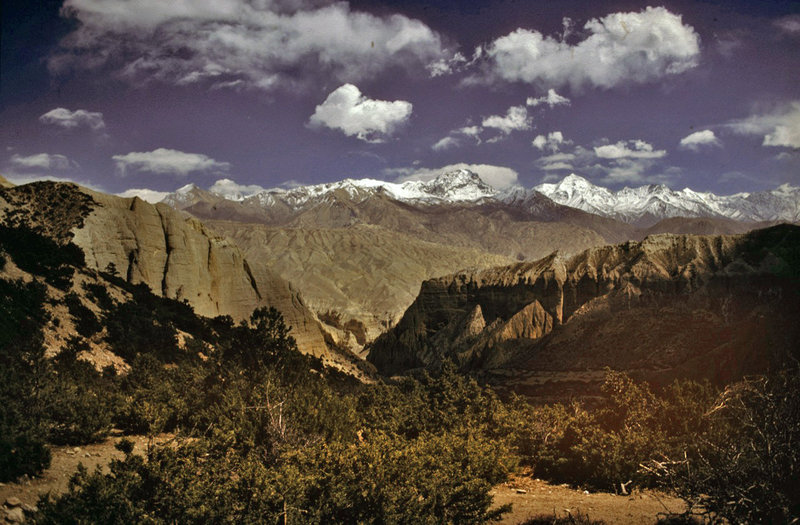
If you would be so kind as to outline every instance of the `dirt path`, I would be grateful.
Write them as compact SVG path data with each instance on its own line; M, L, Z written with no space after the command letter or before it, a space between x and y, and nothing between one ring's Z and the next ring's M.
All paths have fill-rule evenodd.
M22 503L35 506L40 496L49 492L56 494L66 492L69 480L76 471L80 462L92 472L97 466L105 468L113 458L122 459L125 455L114 447L121 438L117 437L111 437L100 443L76 447L52 447L52 464L41 476L27 480L22 480L16 483L0 483L0 506L10 497L17 497ZM148 438L143 436L134 436L127 438L135 442L134 451L141 454L148 444ZM167 437L157 437L156 442L168 439Z
M601 520L608 524L656 524L658 513L667 511L678 512L685 508L682 500L654 491L635 491L632 495L619 496L607 493L586 493L581 490L572 489L565 485L552 485L541 480L524 477L516 477L510 481L493 489L495 506L512 503L514 509L503 517L501 524L518 524L536 516L560 517L586 515L593 520Z

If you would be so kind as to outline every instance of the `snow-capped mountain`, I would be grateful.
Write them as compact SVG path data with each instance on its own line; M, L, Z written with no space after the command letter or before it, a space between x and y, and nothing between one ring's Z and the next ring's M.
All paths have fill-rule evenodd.
M662 185L650 185L613 191L593 184L580 176L572 174L557 183L540 185L532 188L558 203L639 226L649 226L662 219L673 217L719 217L751 222L780 220L795 221L800 220L800 188L787 185L783 185L774 190L755 193L740 193L721 197L709 192L697 192L688 188L677 191Z
M242 193L236 194L211 190L203 190L192 184L187 185L170 194L162 201L178 208L184 208L213 195L219 198L267 207L283 204L292 209L303 208L328 199L345 195L351 200L358 202L375 195L384 195L395 200L419 204L433 204L449 202L475 202L491 198L498 194L497 190L487 184L475 173L465 168L442 174L430 181L410 181L395 183L372 179L347 179L337 182L297 187L289 190L277 188L265 190L251 194Z
M337 182L282 189L240 191L235 183L215 185L206 191L191 183L168 195L163 202L182 209L201 202L215 205L221 202L240 203L250 209L277 210L292 214L326 202L347 201L358 203L375 196L380 196L417 205L498 202L527 211L545 218L562 214L553 206L562 205L621 221L639 227L648 227L663 219L675 217L689 217L725 218L745 222L776 221L800 221L800 188L785 184L771 191L720 196L709 192L699 192L689 189L673 190L664 185L650 185L613 191L595 184L573 173L557 183L541 184L530 189L514 187L501 192L484 182L479 175L467 169L460 169L442 174L431 180L396 183L373 179L347 179Z
M244 202L256 200L264 207L281 202L295 209L325 200L329 196L342 192L356 202L377 194L382 194L395 200L423 204L431 204L445 202L473 202L492 197L498 192L486 183L475 173L465 169L462 169L440 175L431 181L408 181L401 183L394 183L372 179L347 179L338 182L299 187L289 190L273 189L264 191L247 198Z

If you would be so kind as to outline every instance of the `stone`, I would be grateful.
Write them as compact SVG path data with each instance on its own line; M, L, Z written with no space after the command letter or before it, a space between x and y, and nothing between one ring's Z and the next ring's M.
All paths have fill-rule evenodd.
M20 499L16 497L12 496L6 499L5 504L9 507L18 507L22 505L22 503Z
M20 507L16 507L11 509L4 509L5 518L7 522L16 523L20 523L24 522L24 510Z

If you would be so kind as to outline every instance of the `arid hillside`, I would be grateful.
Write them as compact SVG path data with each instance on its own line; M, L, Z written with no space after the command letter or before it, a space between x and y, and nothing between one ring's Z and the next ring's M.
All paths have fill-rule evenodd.
M785 225L734 236L700 236L656 235L642 241L590 249L570 258L554 254L547 258L484 271L461 273L424 282L419 296L396 327L372 344L369 359L384 374L394 374L421 367L436 366L445 359L454 359L464 368L483 371L494 381L532 394L577 389L600 379L607 365L655 380L668 380L675 376L713 379L722 385L747 373L764 372L796 349L800 334L792 317L800 302L798 274L800 227Z

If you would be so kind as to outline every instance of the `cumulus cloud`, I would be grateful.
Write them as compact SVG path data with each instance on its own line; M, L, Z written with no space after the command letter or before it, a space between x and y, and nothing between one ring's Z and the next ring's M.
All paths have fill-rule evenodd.
M729 123L728 127L739 134L764 136L762 145L766 146L800 148L800 101L794 101L769 113L751 116L746 119Z
M103 114L99 112L93 112L82 109L78 109L74 111L61 107L50 110L39 117L39 121L45 124L52 125L67 129L74 129L82 127L86 127L94 131L99 131L105 129L105 123L103 119Z
M118 196L126 198L137 197L147 202L154 204L163 200L170 192L159 191L143 188L132 188L116 194Z
M548 150L552 152L558 151L562 144L570 144L572 141L565 140L562 132L560 131L549 132L547 135L538 135L533 139L532 144L535 147L540 150Z
M229 199L238 200L265 190L266 189L258 185L248 185L240 184L228 178L224 178L216 181L214 183L209 189L210 192L224 197Z
M348 136L355 136L362 140L370 142L381 142L383 138L392 134L396 128L407 121L412 112L412 104L403 100L391 101L374 100L365 97L355 85L349 84L344 84L329 94L325 101L316 107L315 113L310 117L309 125L313 127L326 127L340 130Z
M631 140L609 145L588 148L578 145L567 152L558 152L538 158L534 163L545 174L545 178L553 178L557 173L574 172L596 179L604 183L611 184L629 183L633 184L669 182L681 174L670 167L661 170L657 167L666 152L653 150L651 146L643 141Z
M220 162L203 154L190 153L164 148L159 148L149 152L133 152L123 155L116 155L112 157L117 167L119 173L123 176L127 175L130 171L156 173L182 177L194 172L212 172L223 173L229 170L230 164L226 162Z
M721 146L721 143L712 130L702 130L690 134L680 140L679 147L697 152L701 147L708 146Z
M513 131L522 130L527 130L531 128L531 119L528 115L526 106L519 106L513 106L508 109L506 115L494 115L484 118L481 125L485 128L492 128L497 129L507 136Z
M58 154L39 153L27 156L23 156L16 154L12 155L9 160L12 167L23 171L30 170L67 170L74 166L73 162L69 160L66 156Z
M517 185L518 175L516 171L507 167L484 164L473 164L459 163L442 167L437 169L419 168L415 168L398 178L398 182L402 182L414 180L429 181L444 173L460 169L467 169L479 175L482 180L491 186L499 190L506 189Z
M292 86L309 78L309 73L320 72L343 81L364 79L395 65L419 70L450 55L439 35L423 23L399 14L376 15L352 10L347 2L238 0L190 1L137 0L65 0L61 14L77 20L76 29L61 41L60 48L49 58L48 67L54 75L77 69L104 69L112 71L119 77L134 82L157 80L176 85L203 83L211 87L229 87L271 90L279 86Z
M535 107L542 104L545 104L552 108L557 105L570 105L570 99L559 94L552 88L548 90L546 95L537 98L531 97L527 97L526 105Z
M697 65L700 49L698 35L692 27L684 24L680 15L674 14L662 7L648 7L640 12L613 13L599 19L591 19L584 25L585 39L573 45L533 30L520 28L492 42L483 51L488 67L483 78L473 77L474 82L499 80L513 82L518 81L552 87L567 85L576 90L585 87L611 88L626 83L645 83L668 75L681 73Z
M641 140L630 140L626 141L620 141L615 144L611 144L594 147L595 154L600 158L607 159L622 159L626 158L633 159L654 159L663 157L667 154L665 150L655 150L651 144Z

